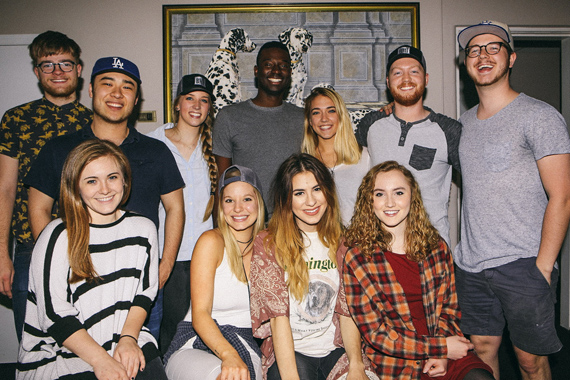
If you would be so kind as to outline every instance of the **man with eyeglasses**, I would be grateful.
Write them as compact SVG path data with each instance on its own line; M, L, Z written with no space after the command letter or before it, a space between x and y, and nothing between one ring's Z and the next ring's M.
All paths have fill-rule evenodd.
M12 298L15 323L18 341L21 337L26 305L29 262L33 245L33 240L28 220L28 193L22 182L41 149L48 140L54 137L78 130L91 122L93 112L78 102L77 93L79 79L82 68L80 61L81 50L77 43L64 34L53 31L47 31L37 36L29 46L29 53L33 63L33 69L44 95L41 99L30 102L8 110L3 116L0 129L0 293ZM10 243L11 233L16 241L15 257L12 264Z
M509 82L510 72L516 59L512 37L508 25L494 21L485 21L465 28L458 36L459 46L465 50L465 66L476 87L480 103L460 116L463 127L459 150L463 182L463 199L461 221L461 239L454 256L457 265L456 282L462 315L461 328L471 339L480 358L494 369L495 377L499 376L498 352L506 320L523 379L551 379L547 355L559 351L562 345L556 334L554 309L558 271L555 264L568 227L570 216L570 141L564 119L553 107L512 89Z

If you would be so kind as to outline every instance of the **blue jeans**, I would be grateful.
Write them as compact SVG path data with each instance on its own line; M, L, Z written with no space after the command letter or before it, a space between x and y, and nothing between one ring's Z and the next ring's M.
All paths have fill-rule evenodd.
M21 341L22 333L24 324L26 308L28 288L30 264L33 246L17 243L15 248L14 263L14 274L12 288L12 301L15 327L18 341Z
M159 341L160 330L163 314L163 289L159 289L157 296L147 318L145 325L150 331L156 340Z

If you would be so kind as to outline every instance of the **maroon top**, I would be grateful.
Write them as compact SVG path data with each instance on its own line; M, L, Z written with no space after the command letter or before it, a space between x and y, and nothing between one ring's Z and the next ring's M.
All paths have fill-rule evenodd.
M412 318L412 322L418 335L429 335L424 309L420 275L420 268L419 264L408 259L405 254L397 254L386 250L385 256L395 274L397 280L403 289L410 312ZM461 379L471 370L477 368L482 368L492 373L492 369L482 362L473 352L469 352L467 356L456 361L452 360L448 360L447 373L442 377L436 377L440 380L447 380L456 378ZM421 380L435 379L426 374L421 373Z

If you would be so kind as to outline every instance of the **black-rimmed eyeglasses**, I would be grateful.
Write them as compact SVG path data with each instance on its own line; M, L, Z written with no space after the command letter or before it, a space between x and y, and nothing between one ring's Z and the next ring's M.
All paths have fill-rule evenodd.
M483 49L485 50L488 55L494 55L498 54L501 50L502 46L507 44L501 42L491 42L485 45L474 45L470 46L465 49L466 55L471 58L479 57Z
M55 66L58 66L61 71L66 72L71 72L76 64L76 63L70 61L67 61L58 63L46 62L42 62L37 65L37 66L43 73L47 74L51 73L55 70Z

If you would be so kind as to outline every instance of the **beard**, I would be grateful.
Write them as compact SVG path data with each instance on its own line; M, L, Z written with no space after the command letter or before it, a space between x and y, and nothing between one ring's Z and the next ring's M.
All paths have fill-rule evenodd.
M484 87L485 86L489 86L493 85L498 82L505 77L508 77L509 71L510 69L508 65L497 65L496 67L498 70L497 74L491 78L485 78L485 80L481 80L477 74L477 68L475 67L470 68L475 71L475 75L472 75L468 70L468 73L471 78L476 86Z
M394 100L394 102L407 107L416 104L422 100L425 90L425 84L420 84L416 85L412 83L406 82L395 88L390 88L390 92ZM400 88L411 84L415 86L414 91L405 91L403 94L400 90Z
M49 81L45 80L40 80L40 84L44 93L48 94L55 98L68 98L76 92L78 88L78 80L70 80L67 86L63 87L53 86Z

